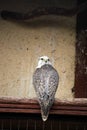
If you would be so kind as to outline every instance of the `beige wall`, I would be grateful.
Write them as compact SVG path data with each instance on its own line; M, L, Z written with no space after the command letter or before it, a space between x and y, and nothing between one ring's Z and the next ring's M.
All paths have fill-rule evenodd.
M37 66L38 58L40 56L45 55L49 56L52 61L53 65L57 70L59 73L60 79L59 83L59 87L56 94L56 98L66 99L69 98L73 98L73 93L72 95L71 89L74 85L74 81L75 55L75 26L76 22L75 17L70 18L57 16L45 16L40 18L25 22L20 22L14 21L16 22L0 20L0 96L2 97L6 96L10 96L19 98L23 97L31 98L36 97L35 92L33 88L32 81L32 76L36 66Z

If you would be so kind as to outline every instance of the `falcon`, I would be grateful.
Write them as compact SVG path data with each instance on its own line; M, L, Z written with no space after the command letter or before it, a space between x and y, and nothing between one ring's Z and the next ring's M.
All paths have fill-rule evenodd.
M59 76L57 71L56 70L52 65L51 61L50 61L49 57L45 56L41 56L39 59L38 64L38 66L37 66L35 71L33 75L33 83L34 87L37 97L39 103L41 108L41 112L42 120L45 121L47 120L49 113L50 109L52 106L54 102L55 98L55 94L58 87L59 80Z

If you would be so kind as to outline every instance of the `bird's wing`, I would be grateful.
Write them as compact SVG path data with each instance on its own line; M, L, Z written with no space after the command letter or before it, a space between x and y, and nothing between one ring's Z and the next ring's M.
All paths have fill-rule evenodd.
M48 83L49 84L48 88L48 92L50 99L52 97L53 98L54 97L58 86L59 78L58 74L53 68L50 73L49 71L49 75L50 75L48 79L49 80Z
M44 69L40 69L42 68L36 70L34 74L33 81L34 87L38 97L39 101L39 102L43 102L47 104L49 104L49 103L54 101L54 98L56 90L58 85L58 81L59 79L57 71L52 67L50 70L50 72L47 68L43 70Z

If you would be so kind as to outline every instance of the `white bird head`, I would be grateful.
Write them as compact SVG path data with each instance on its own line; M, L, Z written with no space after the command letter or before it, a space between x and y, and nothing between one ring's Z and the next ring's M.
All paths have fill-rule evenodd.
M41 68L43 65L47 64L52 65L51 61L50 61L49 57L45 56L41 56L39 59L37 68Z

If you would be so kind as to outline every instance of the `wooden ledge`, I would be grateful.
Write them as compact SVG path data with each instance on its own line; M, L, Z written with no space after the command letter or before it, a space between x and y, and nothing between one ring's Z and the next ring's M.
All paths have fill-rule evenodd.
M0 98L0 113L40 113L40 107L37 101L38 100L33 99L21 98L23 99L18 99L3 97L5 98ZM76 98L78 99L68 100L62 100L56 99L55 102L50 111L50 114L63 115L80 115L87 116L87 99L85 98L78 98L80 99Z

